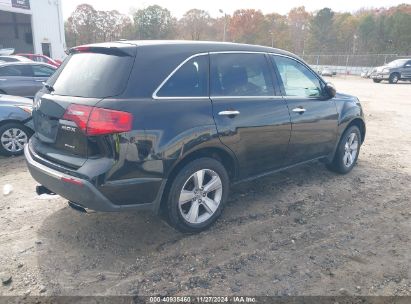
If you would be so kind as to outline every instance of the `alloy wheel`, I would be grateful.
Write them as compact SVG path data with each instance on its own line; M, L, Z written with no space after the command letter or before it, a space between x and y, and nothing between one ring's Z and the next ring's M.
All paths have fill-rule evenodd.
M203 169L196 172L189 177L184 184L180 193L179 200L179 210L184 219L191 224L199 224L206 221L215 213L219 206L222 198L223 188L221 178L215 171L207 169Z
M5 130L1 136L0 141L3 148L7 151L12 153L16 153L20 152L24 149L24 145L28 142L28 137L26 133L21 129L15 128L12 128Z
M344 165L348 168L352 166L356 158L358 151L359 143L357 134L353 132L348 137L344 147L345 149L343 157L343 161Z

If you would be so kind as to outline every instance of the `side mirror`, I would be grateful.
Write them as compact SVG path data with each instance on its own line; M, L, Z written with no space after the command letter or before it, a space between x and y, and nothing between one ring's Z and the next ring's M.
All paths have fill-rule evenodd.
M325 89L324 87L326 93L330 99L331 98L332 98L336 96L336 89L334 85L332 83L328 82L327 84L326 82Z

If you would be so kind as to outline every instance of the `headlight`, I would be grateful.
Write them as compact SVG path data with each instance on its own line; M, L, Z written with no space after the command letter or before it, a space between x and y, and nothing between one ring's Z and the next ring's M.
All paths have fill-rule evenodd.
M32 113L32 106L25 106L21 105L23 106L16 106L18 107L24 111L30 114Z

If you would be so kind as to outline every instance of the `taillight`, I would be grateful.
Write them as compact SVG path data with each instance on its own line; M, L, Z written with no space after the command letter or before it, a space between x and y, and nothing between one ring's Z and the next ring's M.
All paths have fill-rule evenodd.
M132 114L126 112L111 110L100 108L95 107L91 112L87 126L87 135L101 135L106 134L126 132L131 130L132 124Z
M91 111L93 107L75 104L71 104L66 110L64 114L63 119L75 122L78 127L83 131L86 132L87 124Z
M125 132L130 131L132 127L132 115L131 113L107 109L75 104L71 104L66 110L63 119L69 120L75 122L78 127L87 135L93 136Z

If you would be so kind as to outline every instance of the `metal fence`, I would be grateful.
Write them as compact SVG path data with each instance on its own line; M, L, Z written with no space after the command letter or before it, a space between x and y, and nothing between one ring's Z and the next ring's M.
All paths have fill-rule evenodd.
M359 75L364 72L366 72L374 67L383 65L387 63L396 59L405 58L396 54L344 54L316 55L310 54L312 55L300 55L312 68L319 72L326 68L338 74L353 75Z

